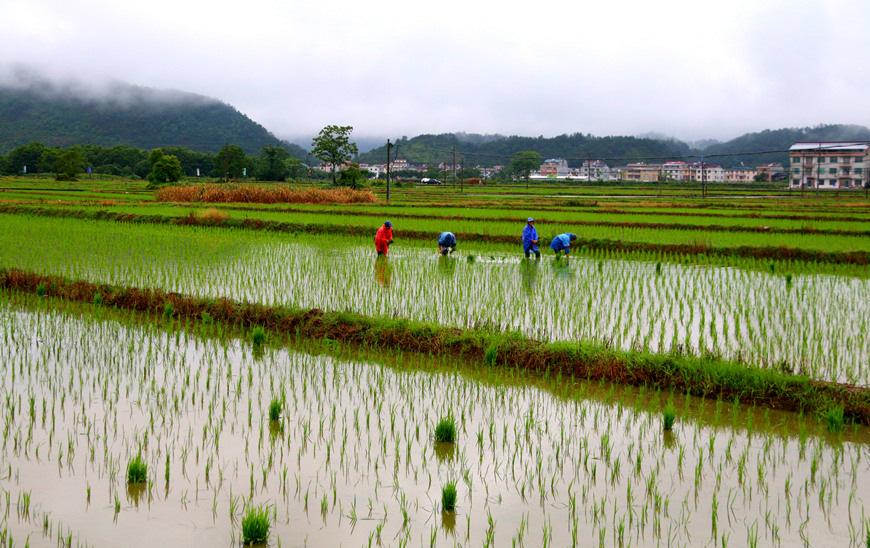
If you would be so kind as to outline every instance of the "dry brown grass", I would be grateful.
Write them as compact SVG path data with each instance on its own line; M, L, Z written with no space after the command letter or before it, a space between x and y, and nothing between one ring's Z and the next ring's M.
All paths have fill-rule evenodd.
M200 216L203 220L214 222L220 222L225 220L229 218L229 216L226 212L219 210L215 208L209 208L201 213Z
M369 203L378 201L375 194L369 191L358 191L347 188L331 189L294 189L289 186L264 187L256 185L211 185L200 185L165 187L155 192L155 200L163 202L235 203L261 203L265 204L286 203L325 204Z

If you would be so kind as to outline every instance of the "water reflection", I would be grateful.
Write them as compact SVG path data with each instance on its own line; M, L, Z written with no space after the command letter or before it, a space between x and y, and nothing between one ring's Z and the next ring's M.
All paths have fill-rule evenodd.
M435 453L439 463L448 462L453 460L455 453L455 443L445 442L438 442L434 442L434 447Z
M375 273L378 283L385 288L389 288L391 283L392 273L392 268L387 257L385 256L380 256L376 259L375 266Z
M534 293L540 277L540 263L537 261L519 261L522 282L522 286L526 293L530 295Z
M138 508L147 491L147 483L136 483L132 484L128 483L126 489L127 499L129 503Z
M570 259L566 258L562 259L557 258L553 263L553 267L556 278L560 280L568 281L574 278L574 274L570 267Z
M451 277L455 274L456 268L456 262L449 256L440 255L438 258L438 269L441 274L446 277Z

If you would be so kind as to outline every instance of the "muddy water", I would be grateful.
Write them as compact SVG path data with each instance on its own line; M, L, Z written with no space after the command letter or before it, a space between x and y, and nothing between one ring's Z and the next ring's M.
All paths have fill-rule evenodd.
M688 264L596 259L582 256L556 263L549 255L539 262L521 261L519 253L460 247L454 257L442 258L431 249L394 245L389 260L376 262L371 248L339 238L278 235L211 229L110 225L66 219L31 219L12 228L1 238L3 264L97 281L160 288L196 295L227 297L264 303L410 318L450 325L516 331L543 340L603 340L618 347L668 351L677 346L697 353L710 351L823 379L867 385L870 378L870 305L870 280L833 276L763 272Z
M280 343L255 352L247 334L232 336L213 326L198 333L101 311L57 310L68 305L12 295L0 310L3 437L0 507L15 545L54 544L58 536L92 546L232 546L238 544L244 505L269 505L272 518L271 546L447 545L572 545L660 545L748 545L756 538L760 545L848 546L864 539L864 502L870 495L867 430L849 427L836 437L796 415L753 410L723 402L673 396L679 417L672 433L662 433L661 410L670 396L560 379L523 378L521 373L414 356L356 350L328 344L308 348ZM436 446L430 437L436 422L449 411L457 418L459 437L454 446ZM149 483L140 489L128 489L124 476L128 461L138 453L149 463ZM440 510L441 486L456 480L459 504L455 515ZM269 425L266 408L275 396L285 401L280 425Z

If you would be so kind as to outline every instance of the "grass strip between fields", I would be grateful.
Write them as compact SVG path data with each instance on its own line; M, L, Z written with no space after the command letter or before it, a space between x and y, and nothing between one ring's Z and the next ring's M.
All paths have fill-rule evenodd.
M193 212L185 216L145 215L97 210L77 210L9 205L0 207L0 214L21 214L39 216L133 223L205 226L291 233L316 233L374 237L374 229L367 227L326 224L296 223L251 219L198 217ZM591 250L652 253L662 256L684 256L691 255L721 257L737 257L770 260L815 262L819 263L863 265L870 264L870 253L864 251L830 252L782 246L774 247L739 246L735 247L715 247L704 241L682 244L662 244L603 239L578 238L571 247L582 252L584 248ZM472 233L455 233L458 240L521 245L519 236ZM437 241L440 232L405 230L394 230L394 238ZM550 241L543 237L538 244L546 249Z
M195 297L154 289L91 283L16 269L0 269L0 288L123 309L171 318L220 322L243 327L260 326L276 333L342 341L438 355L448 354L498 367L517 368L588 379L661 389L773 408L822 414L832 409L842 409L846 419L870 425L870 388L813 380L809 378L710 356L700 357L681 353L659 354L637 351L624 351L589 342L541 342L517 334L453 328L410 320L369 317L343 312L273 307L221 298L215 299Z
M856 231L833 229L799 228L782 228L761 226L687 224L677 223L601 221L549 219L545 217L537 217L535 222L573 226L606 227L698 231L721 232L739 232L797 234L818 234L856 236L870 236L870 230ZM522 218L517 216L509 217L491 217L451 215L429 215L408 213L390 212L389 216L394 218L451 220L493 222L523 222ZM385 214L381 212L376 212L330 209L313 211L306 209L288 207L272 209L271 212L310 214L310 213L343 215L359 217L383 218ZM242 211L258 211L257 207L218 204L223 209ZM183 205L189 207L190 203Z

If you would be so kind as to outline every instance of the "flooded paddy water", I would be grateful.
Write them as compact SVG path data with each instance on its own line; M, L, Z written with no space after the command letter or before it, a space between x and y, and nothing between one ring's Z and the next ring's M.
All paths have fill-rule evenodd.
M247 333L228 333L219 325L188 326L21 294L3 294L0 301L2 443L0 497L3 540L16 546L67 543L78 546L238 546L241 517L247 505L266 505L272 526L269 546L572 546L859 546L867 537L865 502L870 495L868 429L849 425L834 437L813 419L710 400L555 378L528 377L524 372L433 358L325 344L306 348L291 341L274 341L257 351ZM431 437L436 423L449 413L457 420L456 444L436 444ZM148 464L147 485L127 487L126 465L137 454ZM458 492L456 513L441 512L441 488L455 480ZM676 405L678 418L672 432L663 432L662 409L669 400ZM279 422L269 422L268 406L275 397L283 402Z
M388 260L376 261L370 242L333 236L283 235L205 228L123 225L65 219L28 218L27 224L0 217L0 223L11 223L10 231L0 231L4 265L92 281L156 288L207 297L223 297L265 304L347 311L366 315L406 318L460 327L519 332L526 336L549 341L596 340L622 348L668 352L675 348L699 354L708 352L818 378L861 385L870 385L870 280L857 277L781 272L781 262L764 271L670 261L641 261L583 254L558 262L546 254L540 262L523 260L518 249L512 253L503 246L461 246L454 257L441 258L432 246L394 244Z

